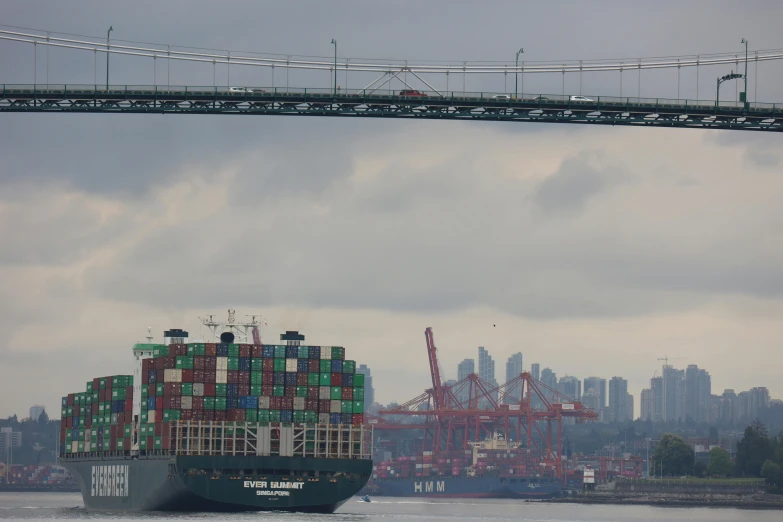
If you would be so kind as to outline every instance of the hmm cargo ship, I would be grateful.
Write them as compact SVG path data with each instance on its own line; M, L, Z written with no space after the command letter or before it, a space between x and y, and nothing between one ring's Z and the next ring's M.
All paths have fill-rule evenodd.
M181 330L165 331L163 344L154 344L151 336L132 348L136 363L134 374L97 378L87 383L86 390L63 397L60 462L77 478L86 510L235 512L272 510L331 513L365 486L372 471L372 430L363 424L364 376L355 372L355 361L346 360L343 347L303 345L304 335L290 330L280 336L283 345L262 345L256 320L236 324L231 310L227 322L217 322L211 316L203 323L211 329L215 342L187 342L188 333ZM235 344L236 334L245 342Z
M430 451L416 457L402 457L390 462L384 462L377 465L367 491L377 495L401 497L544 499L560 496L562 489L560 481L542 468L541 463L529 458L526 450L520 448L520 444L507 442L501 434L494 434L491 438L481 442L471 442L472 450L434 457Z

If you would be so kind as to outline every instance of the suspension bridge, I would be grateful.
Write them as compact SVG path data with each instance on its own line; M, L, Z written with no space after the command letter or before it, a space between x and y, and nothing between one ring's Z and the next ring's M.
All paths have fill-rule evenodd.
M110 33L104 39L0 28L0 40L27 61L32 50L33 82L0 85L0 112L30 112L281 115L435 119L481 121L536 122L769 131L783 131L783 103L752 102L748 93L749 65L755 71L754 92L758 89L759 64L779 64L783 57L783 50L747 51L747 41L743 39L746 52L662 58L562 62L564 63L520 62L521 49L516 54L517 62L423 62L338 58L336 40L332 40L335 58L286 56L232 51L222 52L168 45L110 41ZM52 84L49 80L49 47L92 57L92 84ZM145 85L118 85L109 81L109 56L136 60L134 71L139 69L139 60L152 63L153 83ZM677 72L677 97L641 97L642 73ZM170 64L179 62L201 67L201 74L212 68L212 85L170 85ZM618 75L621 96L583 93L583 77ZM525 77L561 76L561 92L532 92L524 87ZM695 71L696 97L680 97L682 70ZM716 71L715 99L700 99L700 82L712 82ZM623 79L636 76L636 96L623 96ZM271 72L265 84L257 85L247 72L260 70ZM46 50L44 83L38 83L39 48ZM735 96L720 97L721 83L735 82ZM98 56L106 58L106 79L98 78ZM290 78L292 71L299 75L299 82L313 87L291 86ZM217 72L219 66L226 71L225 84L218 85ZM165 84L157 80L161 62L166 68ZM467 90L467 79L487 90ZM317 85L329 74L329 86ZM497 87L502 77L503 89Z

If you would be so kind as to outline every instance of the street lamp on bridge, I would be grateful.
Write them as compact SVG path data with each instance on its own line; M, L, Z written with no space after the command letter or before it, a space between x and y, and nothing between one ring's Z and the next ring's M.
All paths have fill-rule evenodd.
M747 85L748 63L748 40L743 37L741 41L745 46L745 52L746 50L745 59L745 63L744 86L744 92L741 93L741 100L744 104L744 107L747 108L748 106L747 93Z
M110 52L109 54L110 40L110 34L113 30L113 26L110 26L110 27L107 32L107 62L106 83L106 88L108 91L109 85L109 58Z
M523 48L521 48L517 51L516 55L515 76L515 98L519 97L518 96L518 75L519 77L518 69L519 55L524 53L524 52Z
M336 39L332 39L331 42L334 46L334 87L333 96L335 96L336 98L337 84L337 43Z

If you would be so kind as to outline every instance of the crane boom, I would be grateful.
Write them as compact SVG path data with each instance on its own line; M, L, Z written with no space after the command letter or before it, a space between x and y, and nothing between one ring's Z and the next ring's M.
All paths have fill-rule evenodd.
M435 346L432 329L430 326L425 329L425 335L430 366L433 389L433 400L435 409L440 410L443 405L443 395L441 385L440 369L437 358L437 350Z

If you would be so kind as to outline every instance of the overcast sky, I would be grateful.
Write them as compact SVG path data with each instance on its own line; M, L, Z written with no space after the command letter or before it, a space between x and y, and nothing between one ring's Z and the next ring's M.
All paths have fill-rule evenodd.
M680 367L695 363L711 372L713 393L767 385L774 397L783 397L781 334L783 310L783 136L757 133L532 124L214 116L2 114L0 142L0 416L26 413L33 403L58 411L59 396L81 389L90 377L132 372L131 346L151 327L158 338L165 328L182 327L199 336L198 316L235 307L238 314L262 313L269 324L263 339L273 341L283 329L301 329L312 344L345 345L349 358L371 366L379 402L407 401L430 384L423 329L432 326L446 378L456 378L456 364L485 345L496 360L497 380L503 380L507 356L521 350L526 370L533 361L562 375L625 377L636 400L666 354ZM336 37L341 56L439 60L512 60L521 45L528 60L623 58L743 51L740 38L750 38L750 50L783 48L779 28L783 7L779 2L391 2L143 2L125 3L6 0L0 9L3 24L100 37L113 24L112 38L261 52L329 56ZM37 79L58 83L89 83L105 77L104 59L60 49L38 50ZM0 72L5 83L33 82L32 48L0 40ZM750 74L749 92L761 101L782 102L783 63L767 62ZM112 56L112 84L152 84L153 70L149 61ZM676 71L644 72L642 96L677 97ZM171 84L212 85L212 68L171 64ZM584 76L584 94L619 95L619 73ZM272 86L271 70L231 70L232 84ZM560 76L525 76L525 92L561 92ZM701 71L698 97L714 100L714 78L733 67ZM290 85L329 87L328 74L296 73ZM503 78L467 79L467 90L504 91ZM694 70L681 73L681 97L697 97ZM638 92L635 74L624 75L625 96ZM158 63L157 83L167 82L168 67ZM567 77L566 92L578 90L578 77ZM721 97L733 98L735 86L726 84Z

